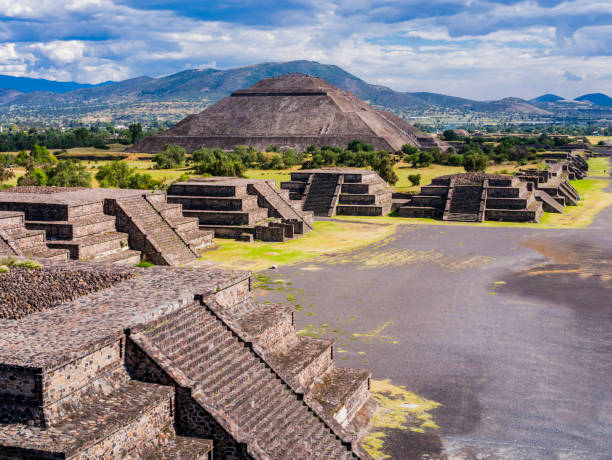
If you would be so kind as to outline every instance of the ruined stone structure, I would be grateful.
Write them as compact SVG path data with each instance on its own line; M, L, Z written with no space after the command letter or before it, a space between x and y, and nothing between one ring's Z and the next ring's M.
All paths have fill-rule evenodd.
M375 216L386 215L391 211L392 193L390 186L375 172L371 170L344 168L327 168L323 169L302 170L291 173L291 181L281 183L281 188L289 191L289 197L300 205L304 211L312 211L315 215L328 217L338 215Z
M197 219L183 217L180 205L167 203L165 193L135 190L44 187L16 187L0 192L0 211L22 216L0 221L0 241L0 252L3 246L9 246L14 254L40 259L65 259L67 253L71 259L127 264L139 263L142 253L149 262L162 265L181 265L199 258L199 250L213 243L213 233L199 230Z
M465 173L438 177L432 180L431 185L423 186L419 194L415 195L397 210L400 217L415 217L438 218L451 221L481 222L485 220L491 220L525 222L538 222L544 212L541 202L537 200L534 192L527 184L512 176L478 173Z
M375 407L369 394L369 371L336 367L332 362L333 343L327 340L296 337L293 326L293 312L284 306L255 303L251 296L251 281L249 272L153 267L148 269L124 268L115 265L72 262L46 266L30 278L15 268L0 274L0 296L16 284L25 293L47 286L35 296L16 296L0 319L0 457L15 459L111 458L192 459L335 459L370 458L359 447L359 433L366 427ZM55 280L64 279L61 289L81 287L81 279L88 279L87 288L69 301L53 303Z
M300 74L289 74L262 80L247 89L237 91L201 112L189 116L161 135L145 138L126 151L158 153L168 144L180 145L190 152L204 147L211 148L232 149L239 144L264 149L271 145L277 145L283 149L291 148L301 152L313 144L320 147L326 145L346 147L351 140L359 139L371 144L377 149L383 149L393 152L400 150L403 144L426 147L435 146L448 147L434 137L420 133L416 128L392 113L376 110L350 92L344 91L319 78Z
M216 237L257 239L264 241L286 241L303 235L312 229L313 221L312 213L303 211L290 200L287 191L277 189L274 181L235 178L229 177L212 177L210 178L200 178L174 184L168 190L167 202L181 205L185 216L196 218L201 230L213 231Z
M550 164L559 163L563 163L563 171L567 173L569 180L581 179L585 177L588 170L588 163L582 156L577 154L564 152L549 152L542 154L542 160Z
M533 169L525 169L520 171L517 176L522 181L527 182L529 190L535 191L536 199L542 202L545 211L559 213L563 212L565 206L575 206L580 199L578 192L569 182L570 173L566 167L567 163L550 163L547 169L543 170Z

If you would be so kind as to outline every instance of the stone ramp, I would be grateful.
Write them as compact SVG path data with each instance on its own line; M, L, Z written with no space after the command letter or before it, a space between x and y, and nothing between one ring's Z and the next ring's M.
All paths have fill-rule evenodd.
M187 242L177 233L144 196L137 196L114 200L114 209L117 221L117 227L129 234L130 246L139 250L144 253L148 260L158 265L181 265L192 261L199 257L198 253L190 248Z
M315 458L347 459L356 457L325 423L320 420L311 410L265 362L249 343L245 342L205 305L197 302L160 319L140 332L132 333L131 340L177 384L190 390L190 398L209 414L239 443L245 444L249 454L255 458L269 459L284 458L300 459Z
M563 205L553 198L546 192L542 190L535 190L534 193L536 200L542 202L542 207L545 212L559 213L563 213L564 207Z
M277 217L288 220L295 220L303 222L304 233L309 230L312 230L312 217L302 211L298 211L290 202L288 199L283 197L283 195L266 181L257 181L250 185L260 199L263 199L268 205L268 209L272 211Z
M341 174L321 173L315 173L310 186L309 191L305 199L303 207L304 211L311 211L316 215L329 217L334 215L337 202L336 190L339 184Z

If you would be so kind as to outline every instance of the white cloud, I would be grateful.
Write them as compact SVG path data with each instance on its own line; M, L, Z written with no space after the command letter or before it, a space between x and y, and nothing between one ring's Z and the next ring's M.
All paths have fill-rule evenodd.
M371 83L383 84L404 91L432 91L480 99L490 99L508 96L532 97L543 92L579 93L584 90L612 92L612 24L600 24L566 27L553 22L579 14L597 14L610 4L600 0L569 0L550 8L541 7L534 1L524 1L510 6L477 0L471 1L474 11L464 9L455 14L390 22L364 19L364 13L350 14L346 11L364 10L371 18L397 7L408 8L411 2L390 1L381 9L371 0L303 1L316 9L310 20L281 24L273 27L186 18L170 11L140 10L106 0L26 0L14 1L0 0L0 14L23 20L3 23L0 29L0 73L96 83L147 74L153 76L168 74L191 66L204 67L217 64L226 67L270 61L309 59L340 66ZM565 78L565 72L580 76L582 80ZM398 37L398 41L373 40L390 36ZM455 5L465 5L470 2L456 0ZM563 39L559 41L559 29L564 29Z

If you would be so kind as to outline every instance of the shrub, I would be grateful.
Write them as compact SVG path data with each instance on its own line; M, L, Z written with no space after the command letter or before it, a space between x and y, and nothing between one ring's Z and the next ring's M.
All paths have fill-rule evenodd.
M85 166L78 160L72 159L70 160L61 160L54 166L45 170L47 177L47 184L45 185L60 187L91 187L91 173L87 172Z
M416 186L420 185L421 177L421 175L419 174L410 174L412 175L408 175L408 179L412 185L412 186Z
M405 154L406 155L411 155L415 154L419 152L419 149L413 145L405 144L401 147L401 152Z
M451 154L448 159L448 164L452 166L462 166L463 164L463 156L455 153L456 154Z
M175 145L167 144L162 152L155 156L153 160L156 163L155 168L158 169L168 169L176 167L184 163L186 156L186 152L184 148Z
M486 155L478 154L472 154L464 156L463 163L464 169L468 172L472 172L485 171L488 165L489 160Z
M280 152L279 146L275 145L270 145L267 149L268 152L272 152L276 153Z
M101 166L95 176L95 178L103 188L113 187L124 188L128 188L127 184L130 176L132 175L136 168L130 168L129 164L118 160L114 160L107 164Z

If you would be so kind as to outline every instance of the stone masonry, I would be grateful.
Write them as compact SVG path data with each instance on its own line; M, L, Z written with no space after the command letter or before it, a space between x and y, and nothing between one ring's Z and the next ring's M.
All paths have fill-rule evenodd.
M216 237L257 239L263 241L286 241L303 235L312 229L313 221L312 213L304 212L290 200L288 192L276 188L274 181L235 178L231 177L196 178L185 182L173 184L168 191L168 202L181 205L185 216L196 219L201 230L214 231Z
M289 191L289 196L292 201L298 202L304 211L310 211L319 216L329 217L337 215L375 216L386 215L391 211L392 193L390 186L373 170L344 168L326 168L296 171L291 173L291 181L281 183L281 188Z
M197 220L183 217L180 205L166 203L165 193L138 190L35 187L16 187L0 192L0 211L7 217L0 220L0 239L15 250L21 248L20 255L41 259L65 257L66 252L73 260L91 260L121 264L134 264L140 261L142 255L151 262L164 265L178 265L190 262L199 257L199 250L213 244L213 233L199 230ZM24 228L6 226L18 224L15 217L12 221L7 213L20 213Z
M271 145L302 151L312 144L320 146L331 145L346 147L351 140L359 139L371 144L376 148L393 152L399 151L405 143L424 148L438 146L444 149L449 147L430 135L423 134L403 119L392 113L375 109L348 91L344 91L322 79L304 74L288 74L262 80L248 88L237 91L197 114L190 115L162 134L144 138L126 151L156 153L161 152L166 144L180 145L190 152L204 147L230 150L239 144L264 149Z
M398 212L400 217L415 217L440 218L444 220L453 221L481 222L485 220L513 221L518 222L538 222L543 213L542 203L536 199L534 191L516 177L511 176L479 173L465 173L436 177L430 185L421 187L420 193L415 195L399 208Z
M36 289L46 276L66 279L68 283L79 283L73 273L90 273L93 278L88 290L66 301L53 302L46 291L40 291L42 309L30 310L17 308L20 313L0 320L0 457L16 459L105 458L204 459L334 459L369 458L359 447L359 434L375 408L368 391L370 372L335 367L332 360L333 344L329 341L296 337L293 327L293 312L285 306L255 303L251 297L249 272L156 267L140 269L107 264L74 262L49 264L19 286L24 293ZM16 276L14 271L0 275L0 289Z

